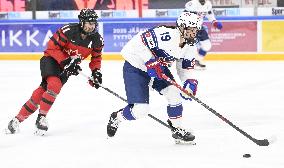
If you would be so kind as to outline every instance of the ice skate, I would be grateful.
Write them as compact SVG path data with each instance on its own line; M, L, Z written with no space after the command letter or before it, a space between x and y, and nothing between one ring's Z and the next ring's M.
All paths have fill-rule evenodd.
M195 136L190 132L185 130L186 129L178 128L174 128L176 129L172 129L172 136L174 139L176 144L181 144L196 145L195 141L194 143Z
M171 128L172 133L172 137L174 138L176 144L183 144L196 145L196 143L194 141L195 137L191 132L187 131L184 129L177 127L177 128L173 126L170 120L168 120L168 122L169 124L172 129Z
M107 127L107 133L109 137L113 137L117 131L120 121L121 122L118 118L117 116L118 112L120 112L122 109L117 112L113 112L110 117Z
M196 60L195 59L195 64L194 69L199 70L205 70L206 69L206 65L201 62L202 61Z
M34 134L37 135L41 136L45 135L45 134L48 129L48 123L46 117L46 116L39 114L36 121L35 126L36 126L36 130Z
M14 134L18 132L19 132L19 126L20 122L16 117L14 118L8 123L8 127L5 129L5 133L8 134Z

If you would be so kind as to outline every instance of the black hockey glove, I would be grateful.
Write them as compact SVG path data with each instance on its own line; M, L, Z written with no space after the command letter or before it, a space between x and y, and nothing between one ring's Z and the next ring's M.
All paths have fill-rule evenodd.
M89 83L93 88L94 86L97 90L100 86L101 83L102 85L102 75L99 69L95 69L92 71L92 75L90 81L89 79Z
M79 65L79 64L81 61L81 59L79 58L73 59L69 57L69 58L61 62L61 63L64 67L64 68L63 72L66 73L67 76L75 75L76 77L79 73L79 71L82 71L81 67Z

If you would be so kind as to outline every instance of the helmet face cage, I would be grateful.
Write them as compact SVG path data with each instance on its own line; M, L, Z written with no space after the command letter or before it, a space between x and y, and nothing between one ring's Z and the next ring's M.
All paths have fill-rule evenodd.
M184 12L178 17L177 22L177 27L178 27L182 37L188 42L193 43L195 43L196 39L196 38L194 39L184 38L184 33L186 29L191 28L198 28L196 29L201 30L202 24L201 17L196 14L188 12Z
M98 15L96 14L95 10L91 9L88 9L86 8L81 10L79 16L78 14L79 21L83 34L90 35L96 32L98 30L96 30L98 26L97 19L98 19ZM92 32L88 32L88 33L84 31L83 30L85 22L94 22L96 26L95 30Z

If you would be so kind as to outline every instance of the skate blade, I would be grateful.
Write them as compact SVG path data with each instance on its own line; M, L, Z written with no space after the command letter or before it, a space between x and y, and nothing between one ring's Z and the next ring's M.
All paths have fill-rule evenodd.
M107 135L106 134L106 139L113 139L113 136L111 137Z
M201 71L206 70L206 67L194 67L194 70Z
M195 145L197 144L193 141L187 141L179 140L175 140L175 144L180 145Z
M12 132L7 128L6 128L2 131L6 134L12 134Z
M34 132L34 135L40 136L44 136L47 131L38 129Z
M17 129L16 131L12 133L8 128L5 128L4 131L5 134L15 134L19 132Z

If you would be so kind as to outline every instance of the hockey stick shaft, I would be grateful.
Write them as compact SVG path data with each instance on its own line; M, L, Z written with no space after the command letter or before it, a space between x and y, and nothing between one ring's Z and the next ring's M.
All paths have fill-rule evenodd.
M203 102L199 99L194 96L181 86L173 80L168 77L167 75L163 74L162 73L162 78L167 81L171 84L178 88L178 89L187 95L192 99L203 106L205 108L221 119L232 127L246 137L255 143L260 146L267 146L269 145L269 141L267 139L261 140L256 139L254 138L250 135L244 131L234 124L229 120L223 116L215 110L213 109L208 105Z
M127 100L116 93L108 88L101 85L100 84L101 89L102 87L103 89L117 97L123 101L127 103ZM148 114L148 116L156 121L170 129L172 128L167 124L154 116L150 114Z
M116 97L127 103L127 100L118 94L106 87L102 85L99 86ZM161 120L150 114L148 114L148 116L161 124L170 129L172 128L167 124ZM81 72L79 72L80 74L89 80L92 80L90 77Z
M100 86L100 87L112 94L117 97L123 101L127 103L127 100L116 93L108 88L101 85ZM167 124L154 116L150 114L148 114L148 116L156 121L170 129L172 128Z

